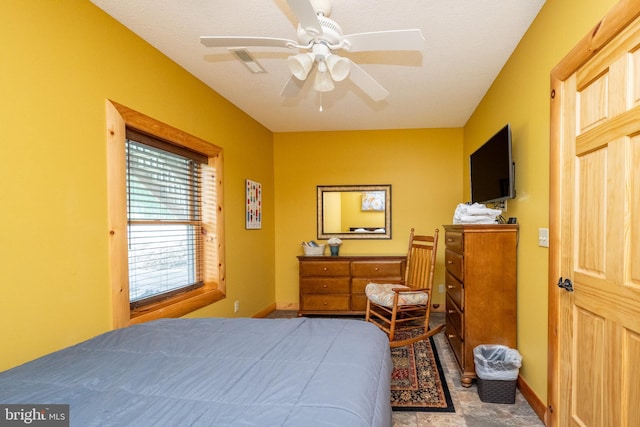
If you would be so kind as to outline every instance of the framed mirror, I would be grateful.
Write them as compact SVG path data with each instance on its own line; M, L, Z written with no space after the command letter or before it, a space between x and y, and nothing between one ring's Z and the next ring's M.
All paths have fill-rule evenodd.
M391 239L391 185L354 185L350 186L317 186L317 239L328 239L335 237L342 239Z

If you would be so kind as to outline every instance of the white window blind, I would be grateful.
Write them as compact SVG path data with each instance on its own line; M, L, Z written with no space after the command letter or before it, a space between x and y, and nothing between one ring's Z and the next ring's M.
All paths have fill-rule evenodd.
M206 234L203 225L202 175L206 165L206 157L127 128L126 156L127 162L127 181L128 255L130 303L133 308L187 291L203 285L203 238Z

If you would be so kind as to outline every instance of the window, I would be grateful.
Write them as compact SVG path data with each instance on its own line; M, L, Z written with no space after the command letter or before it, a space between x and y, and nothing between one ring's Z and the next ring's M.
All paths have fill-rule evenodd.
M222 213L220 204L222 155L219 148L120 105L108 102L108 140L111 279L114 310L114 326L118 327L162 317L177 317L209 304L224 297L222 231Z
M130 305L132 309L203 285L202 262L201 258L203 234L202 209L212 205L202 199L202 174L213 174L206 165L206 157L186 150L178 154L175 147L131 129L127 129L126 151L127 179L128 260Z

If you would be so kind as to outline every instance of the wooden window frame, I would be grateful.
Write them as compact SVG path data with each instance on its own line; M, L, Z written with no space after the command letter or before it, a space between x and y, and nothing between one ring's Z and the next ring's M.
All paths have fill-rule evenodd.
M113 327L118 328L166 317L179 317L217 301L226 297L224 247L224 222L222 205L223 197L223 153L221 148L108 99L106 103L107 129L108 206L109 264ZM135 309L130 309L129 300L127 242L125 141L127 126L207 156L208 164L216 170L216 219L213 225L217 237L210 241L205 249L216 251L217 266L206 266L205 271L205 286Z

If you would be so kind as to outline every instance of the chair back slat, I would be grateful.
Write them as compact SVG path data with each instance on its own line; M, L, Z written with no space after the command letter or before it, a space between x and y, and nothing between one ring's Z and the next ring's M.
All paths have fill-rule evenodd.
M435 230L434 236L428 236L414 235L412 230L410 237L409 249L407 256L407 263L405 279L405 284L413 289L431 289L433 283L433 279L435 268L435 257L437 248L438 230Z

